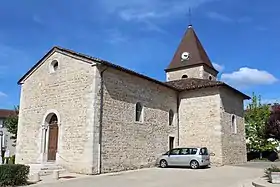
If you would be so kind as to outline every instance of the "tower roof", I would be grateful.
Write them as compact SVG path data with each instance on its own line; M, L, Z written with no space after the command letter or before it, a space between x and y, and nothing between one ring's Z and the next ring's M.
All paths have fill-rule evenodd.
M199 65L204 65L218 72L213 66L199 39L198 38L192 26L190 25L187 30L171 62L167 68L166 71L170 71L176 69L184 68L187 67L191 67ZM182 54L184 53L189 57L185 57L188 59L182 60Z

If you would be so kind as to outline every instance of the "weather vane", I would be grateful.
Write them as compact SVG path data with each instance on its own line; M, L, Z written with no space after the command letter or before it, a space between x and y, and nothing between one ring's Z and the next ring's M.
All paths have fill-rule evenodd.
M191 28L192 24L192 17L191 6L189 9L189 15L188 13L189 21L189 25Z

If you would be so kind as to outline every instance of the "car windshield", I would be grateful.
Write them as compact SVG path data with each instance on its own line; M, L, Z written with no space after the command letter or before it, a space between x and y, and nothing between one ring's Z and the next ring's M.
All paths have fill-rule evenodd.
M200 155L208 155L208 151L207 148L201 148L200 151Z
M167 151L167 152L162 155L168 155L169 153L169 151Z

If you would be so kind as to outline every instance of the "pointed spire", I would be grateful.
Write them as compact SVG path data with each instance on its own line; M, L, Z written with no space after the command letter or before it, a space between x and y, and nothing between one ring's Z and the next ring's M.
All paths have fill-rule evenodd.
M172 70L196 66L203 65L207 66L217 72L218 72L213 66L207 54L204 49L195 32L191 24L190 24L174 56L166 71L170 71Z

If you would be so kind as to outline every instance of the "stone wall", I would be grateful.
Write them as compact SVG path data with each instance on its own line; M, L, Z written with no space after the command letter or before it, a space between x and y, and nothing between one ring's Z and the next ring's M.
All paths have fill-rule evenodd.
M212 164L217 165L222 165L222 143L221 139L222 133L221 134L220 103L220 97L219 92L217 88L207 88L203 89L198 89L200 90L182 92L180 95L181 100L179 109L180 117L179 129L180 135L180 146L206 146L210 152L215 153L215 156L212 156L211 159Z
M235 93L225 88L222 89L220 89L221 99L221 113L222 133L223 131L222 140L223 158L223 162L225 165L232 164L238 164L247 162L246 149L245 127L244 122L244 111L243 98ZM236 118L237 133L234 133L231 128L232 118L233 114Z
M203 75L203 67L201 66L197 67L194 67L186 69L182 69L168 72L166 73L167 79L167 81L170 81L182 79L183 74L184 75L186 75L190 78L201 78Z
M210 72L212 71L208 68L201 66L197 66L199 67L194 67L183 69L171 71L166 73L166 80L169 81L177 80L182 79L183 74L188 76L188 78L196 78L205 79L209 79L209 77L210 75L212 79L210 80L216 80L216 75L215 77L214 72Z
M217 80L217 76L215 72L213 70L206 66L203 66L203 77L201 78L206 79L213 80L213 81Z
M177 113L177 101L176 92L170 89L147 80L116 70L109 68L104 73L105 90L104 95L104 106L102 134L102 172L109 172L146 167L154 165L157 157L168 150L169 135L175 137L176 143L174 143L175 147L177 144L178 134L177 127L177 121L176 117ZM141 102L144 107L143 111L144 117L143 122L135 122L135 107L137 102ZM174 111L175 117L172 126L169 126L168 121L170 108Z
M42 63L24 82L21 88L20 108L18 134L16 154L16 162L23 164L31 164L40 163L47 160L42 159L43 146L42 133L42 125L45 125L45 118L48 113L56 111L59 118L59 128L58 151L56 163L61 165L71 171L92 174L98 165L96 165L93 151L94 133L95 108L94 108L96 93L96 85L95 73L97 68L88 63L76 58L55 52ZM53 73L49 73L50 63L54 60L58 60L58 69Z

